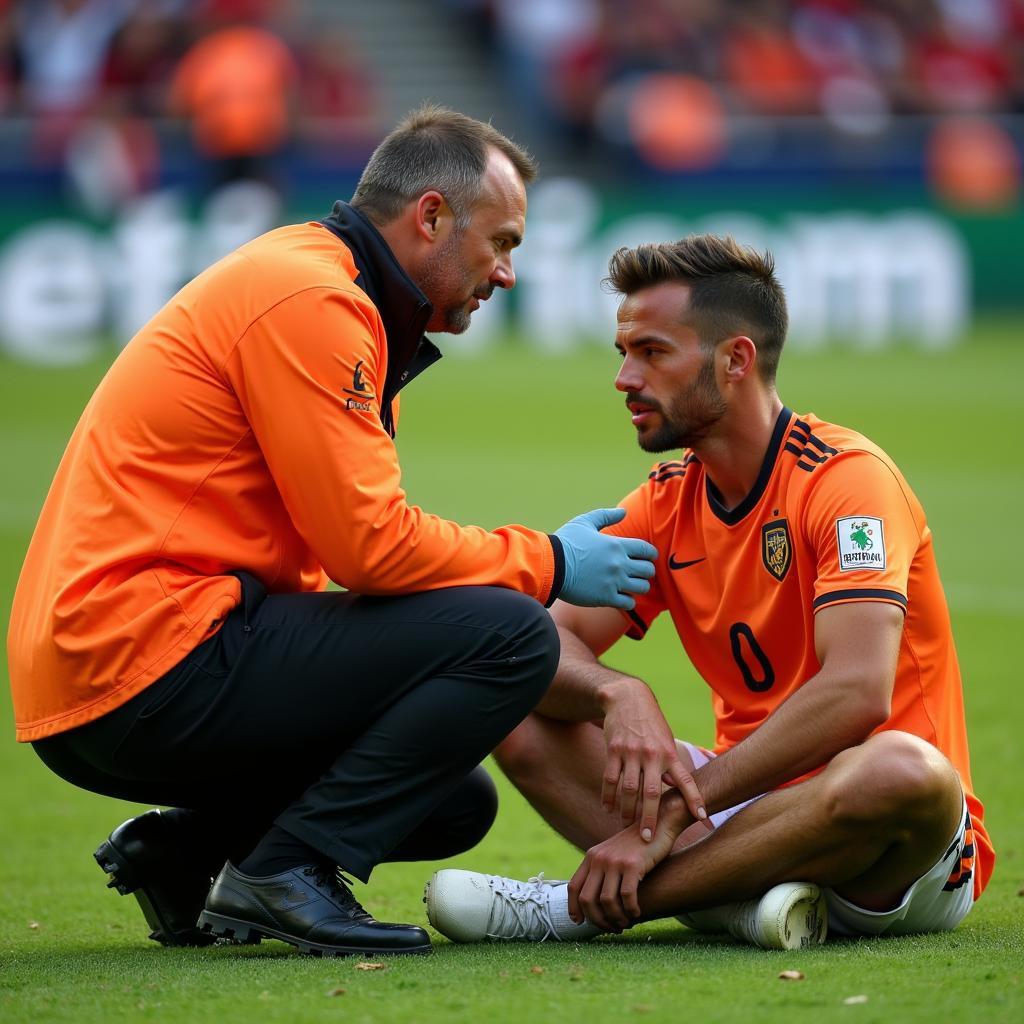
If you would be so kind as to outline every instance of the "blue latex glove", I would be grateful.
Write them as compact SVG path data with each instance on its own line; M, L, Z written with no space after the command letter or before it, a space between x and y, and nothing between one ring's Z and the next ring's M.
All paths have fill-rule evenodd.
M554 532L561 542L564 556L564 582L559 596L562 600L575 605L592 607L607 606L630 611L636 604L630 594L645 594L650 588L649 580L656 573L653 563L658 551L649 543L640 539L603 535L600 530L621 521L627 512L621 508L595 510L576 517Z

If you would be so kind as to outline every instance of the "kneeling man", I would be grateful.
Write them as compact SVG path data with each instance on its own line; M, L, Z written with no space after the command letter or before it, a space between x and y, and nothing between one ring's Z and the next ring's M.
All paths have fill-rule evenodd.
M618 250L610 262L610 282L622 296L615 344L623 359L615 384L623 394L642 448L653 453L683 448L678 459L657 464L645 482L622 501L627 517L613 530L648 540L659 550L653 586L630 612L555 605L563 649L555 682L535 711L498 747L495 756L507 775L555 829L587 853L570 882L517 881L450 869L433 876L426 893L430 923L452 939L578 939L671 915L701 930L722 930L766 948L793 948L837 935L889 935L952 929L970 909L990 878L995 856L971 782L960 676L948 614L924 511L894 462L877 446L855 431L786 408L775 391L776 370L787 327L786 304L770 258L714 236L693 236L676 243ZM596 659L624 633L638 640L665 609L671 614L686 654L712 690L717 735L713 752L675 739L646 683L605 667Z

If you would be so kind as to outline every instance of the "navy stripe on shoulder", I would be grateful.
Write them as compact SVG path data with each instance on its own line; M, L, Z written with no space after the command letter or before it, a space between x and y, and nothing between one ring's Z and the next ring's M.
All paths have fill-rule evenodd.
M897 591L886 589L853 588L831 592L821 595L813 601L812 606L815 610L827 604L846 600L863 599L895 602L905 608L907 607L907 598Z
M808 450L805 448L801 453L802 458L808 461L819 464L824 462L829 457L828 453L820 455Z
M838 454L838 449L835 448L827 444L815 435L811 434L809 438L809 442L821 451L827 454L832 455Z
M657 464L653 470L649 473L649 479L660 481L675 476L681 476L685 474L686 463L681 461L665 461Z
M831 447L811 432L809 426L801 421L796 421L795 427L790 430L784 451L797 457L797 467L806 472L810 472L833 456L839 454L838 449ZM806 432L796 429L801 426Z

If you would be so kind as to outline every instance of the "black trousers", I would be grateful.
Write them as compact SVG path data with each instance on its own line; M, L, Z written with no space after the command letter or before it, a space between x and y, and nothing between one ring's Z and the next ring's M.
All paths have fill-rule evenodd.
M130 701L92 723L33 744L39 755L58 775L83 788L119 798L190 809L197 834L208 835L213 860L242 859L273 822L364 881L383 860L443 858L474 845L490 827L496 808L495 788L479 763L542 698L559 660L557 634L547 612L531 598L500 588L465 587L383 599L344 593L268 595L257 579L240 572L244 599L219 630L166 675Z

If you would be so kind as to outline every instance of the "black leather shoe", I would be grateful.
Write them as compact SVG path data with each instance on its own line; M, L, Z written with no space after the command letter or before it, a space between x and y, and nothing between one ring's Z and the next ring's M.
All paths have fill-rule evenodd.
M248 943L258 943L263 937L279 939L296 946L303 953L322 955L429 953L431 949L430 939L424 929L412 925L380 923L367 913L330 866L308 865L265 877L246 876L228 862L215 880L199 920L200 927L209 934Z
M96 851L93 857L109 877L108 888L114 888L122 895L134 894L152 931L149 938L168 946L202 946L211 944L215 937L197 928L197 919L203 908L216 866L212 866L208 856L205 864L196 862L196 855L182 836L182 830L172 818L157 810L151 810L120 825Z

